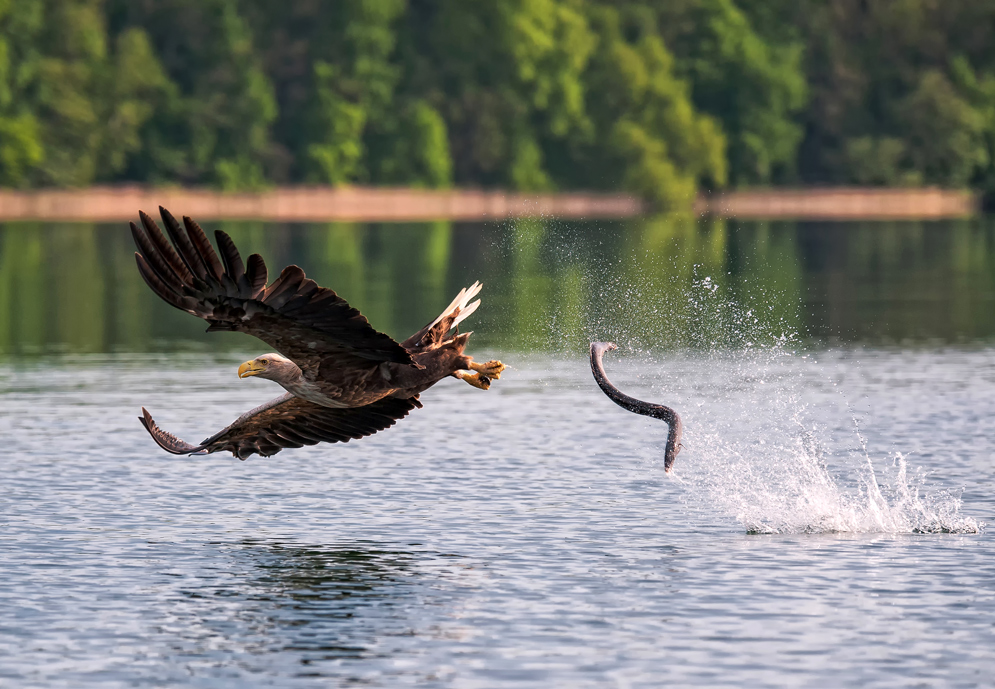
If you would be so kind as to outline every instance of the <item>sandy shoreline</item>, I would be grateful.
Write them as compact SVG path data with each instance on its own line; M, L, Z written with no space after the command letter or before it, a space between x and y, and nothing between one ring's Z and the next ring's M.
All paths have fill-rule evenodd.
M153 212L160 205L201 220L238 219L280 222L363 221L424 221L442 219L465 221L498 220L519 217L554 217L568 219L604 219L634 217L651 211L651 207L639 198L625 194L573 193L522 194L499 191L345 187L300 187L278 188L256 193L226 193L203 189L116 186L76 189L0 190L0 221L27 220L105 222L133 219L138 208ZM910 189L824 188L820 189L780 189L735 191L701 196L693 203L696 214L730 218L841 220L932 219L973 216L981 210L977 195L966 191L930 188Z

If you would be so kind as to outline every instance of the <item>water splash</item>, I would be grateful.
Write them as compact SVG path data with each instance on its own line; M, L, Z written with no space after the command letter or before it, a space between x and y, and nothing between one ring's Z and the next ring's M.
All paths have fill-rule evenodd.
M686 500L735 517L747 531L757 533L896 533L977 532L983 525L960 514L961 500L958 494L936 488L925 473L909 469L905 455L871 457L854 415L827 370L806 350L800 330L802 295L797 281L777 279L791 273L790 266L771 271L768 255L755 265L740 255L735 278L727 268L730 261L715 247L727 246L725 224L705 227L660 218L646 221L636 232L622 236L606 230L583 236L570 226L539 218L514 223L507 249L513 268L517 310L505 316L517 324L516 340L525 346L576 355L592 340L612 340L642 360L646 378L662 384L662 389L646 394L678 408L685 422L685 450L677 460L675 479L686 484ZM616 243L603 252L601 242ZM611 364L619 371L624 359Z
M962 502L958 494L942 489L928 490L928 474L920 470L910 471L905 455L895 454L888 483L879 482L878 474L868 462L865 472L850 477L836 476L825 462L799 446L793 453L776 455L774 461L740 456L737 462L722 462L721 470L691 472L691 476L677 477L696 497L696 501L707 503L711 509L732 515L750 534L829 533L882 533L899 534L978 533L984 525L960 512Z
M695 281L688 293L693 313L721 316L725 344L692 355L683 376L695 382L683 392L697 398L694 404L685 404L685 445L693 451L681 456L676 479L686 485L689 501L733 516L750 533L978 533L984 525L962 513L960 493L938 487L926 471L910 468L906 453L875 459L860 428L858 416L835 381L833 365L818 362L813 354L803 352L798 335L783 329L777 320L757 318L753 309L741 306L706 276Z

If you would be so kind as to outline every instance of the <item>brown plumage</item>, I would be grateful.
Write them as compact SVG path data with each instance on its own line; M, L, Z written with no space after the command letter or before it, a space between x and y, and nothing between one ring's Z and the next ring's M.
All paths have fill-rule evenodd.
M167 303L209 322L208 331L237 331L253 335L277 350L240 365L239 377L259 376L279 383L288 393L251 411L199 445L191 445L158 428L145 408L140 419L160 447L175 454L200 454L226 450L243 459L255 453L268 457L284 448L327 442L344 442L386 429L420 404L418 394L448 375L456 377L484 390L506 368L498 360L479 364L463 353L470 333L452 335L450 331L477 308L479 300L469 303L480 290L479 282L461 292L437 319L400 344L372 327L366 318L333 291L319 286L296 265L289 266L267 287L267 269L261 256L253 253L244 264L230 236L216 230L217 253L201 228L186 216L181 226L169 212L159 207L169 240L147 214L140 212L141 227L131 222L131 230L139 249L135 259L144 281Z

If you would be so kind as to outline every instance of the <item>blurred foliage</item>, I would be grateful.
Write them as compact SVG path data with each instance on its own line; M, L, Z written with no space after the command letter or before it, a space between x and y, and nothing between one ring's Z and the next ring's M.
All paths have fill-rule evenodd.
M753 27L747 14L731 0L673 0L659 5L654 21L675 52L680 73L692 86L695 105L718 119L728 138L728 156L731 181L737 184L761 184L793 178L796 151L802 135L802 128L795 118L806 103L806 82L801 68L802 44L796 40L765 40Z
M992 153L995 130L995 44L992 40L992 28L995 24L995 3L991 0L904 0L900 2L866 2L862 0L803 0L806 66L811 102L805 113L806 134L798 157L802 178L818 182L848 182L860 184L974 186L990 193L995 190Z
M114 35L143 30L156 50L149 57L149 67L141 70L148 80L154 115L142 132L143 146L136 152L125 175L111 175L109 179L132 179L151 182L209 183L228 190L261 188L267 181L267 166L272 156L272 126L278 111L272 84L254 44L253 33L236 0L106 0L102 3Z
M417 187L492 186L529 191L579 188L634 191L666 208L685 207L699 189L791 183L971 186L995 194L995 0L667 0L218 0L0 0L0 184L10 187L71 186L129 181L157 184L211 185L232 191L295 183L400 185Z

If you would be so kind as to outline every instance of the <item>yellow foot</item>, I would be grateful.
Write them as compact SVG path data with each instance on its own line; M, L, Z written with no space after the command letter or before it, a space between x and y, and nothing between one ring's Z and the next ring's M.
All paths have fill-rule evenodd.
M490 379L499 379L502 372L505 370L506 366L501 362L497 360L493 360L483 363L470 362L470 368L474 371L476 371Z
M491 383L490 379L476 371L461 370L456 371L453 375L458 378L477 388L484 390L488 390Z

